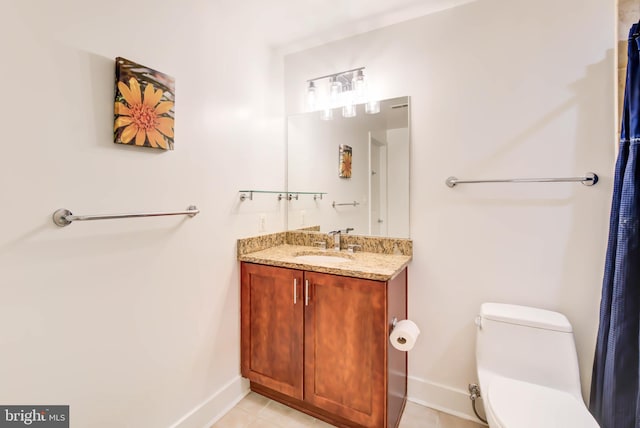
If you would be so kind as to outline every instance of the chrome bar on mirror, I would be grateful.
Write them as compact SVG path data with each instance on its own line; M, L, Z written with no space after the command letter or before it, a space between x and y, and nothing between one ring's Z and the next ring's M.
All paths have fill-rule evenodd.
M331 206L335 208L337 206L352 206L356 207L357 206L361 204L356 201L355 201L348 203L336 203L334 200Z

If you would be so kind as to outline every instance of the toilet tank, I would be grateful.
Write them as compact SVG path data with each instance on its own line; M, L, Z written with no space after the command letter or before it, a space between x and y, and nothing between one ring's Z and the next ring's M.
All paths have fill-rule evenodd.
M497 375L533 383L569 392L582 400L577 356L571 323L563 314L541 309L515 305L494 303L483 303L477 321L478 327L476 349L476 359L481 385L488 383L491 376Z

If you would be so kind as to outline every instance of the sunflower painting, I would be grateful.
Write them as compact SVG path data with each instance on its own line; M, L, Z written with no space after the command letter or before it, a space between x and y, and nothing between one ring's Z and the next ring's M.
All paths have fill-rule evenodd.
M114 142L118 144L122 144L172 150L174 145L174 79L164 74L120 57L116 61L116 72Z
M339 178L351 178L352 172L352 147L347 145L339 145Z

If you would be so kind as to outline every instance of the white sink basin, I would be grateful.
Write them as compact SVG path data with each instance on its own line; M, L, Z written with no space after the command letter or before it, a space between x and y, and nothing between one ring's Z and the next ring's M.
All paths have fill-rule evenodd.
M341 263L349 261L351 259L343 257L334 255L300 255L295 257L297 260L308 263Z

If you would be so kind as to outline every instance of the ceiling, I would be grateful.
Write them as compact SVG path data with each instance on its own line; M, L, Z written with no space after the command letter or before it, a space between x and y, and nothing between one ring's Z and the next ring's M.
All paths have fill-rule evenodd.
M476 0L268 0L246 0L241 3L252 8L253 16L257 18L256 26L262 28L267 42L273 47L285 53L289 53L411 19Z

